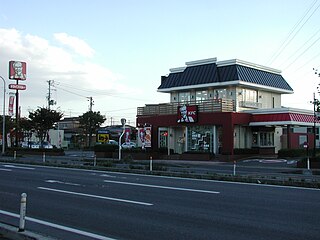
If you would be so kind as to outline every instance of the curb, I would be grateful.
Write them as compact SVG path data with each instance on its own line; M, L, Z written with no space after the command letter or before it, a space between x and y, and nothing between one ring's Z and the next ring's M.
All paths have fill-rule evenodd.
M5 238L3 239L12 240L57 240L57 239L45 236L31 232L26 230L22 232L19 232L17 227L14 227L14 226L2 223L0 223L0 239Z

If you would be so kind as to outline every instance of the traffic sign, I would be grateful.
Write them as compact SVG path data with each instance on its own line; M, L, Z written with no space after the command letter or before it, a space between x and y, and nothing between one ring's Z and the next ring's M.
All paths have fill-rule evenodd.
M98 134L98 142L109 142L109 134Z
M26 85L20 84L9 84L9 89L20 90L26 90Z

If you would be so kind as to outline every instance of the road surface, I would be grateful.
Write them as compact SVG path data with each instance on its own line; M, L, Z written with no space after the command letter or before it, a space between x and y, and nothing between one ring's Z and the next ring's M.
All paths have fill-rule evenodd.
M199 180L163 177L85 170L69 169L4 163L0 163L0 221L18 225L19 206L21 193L27 193L27 216L26 229L62 239L172 239L274 239L320 239L320 190L301 188Z

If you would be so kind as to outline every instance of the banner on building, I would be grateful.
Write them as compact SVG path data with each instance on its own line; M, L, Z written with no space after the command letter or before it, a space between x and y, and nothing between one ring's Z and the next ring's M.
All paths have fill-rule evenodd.
M144 147L151 147L152 142L151 141L152 137L151 139L152 135L151 137L152 132L151 131L151 127L144 127L144 136L145 134L144 143Z
M129 143L130 141L130 132L131 132L130 128L125 128L125 143Z
M13 116L13 112L14 106L15 96L14 94L10 94L9 96L9 100L8 113L9 116Z
M137 138L138 142L138 146L141 146L143 149L145 146L145 133L144 128L138 128L138 140Z
M177 117L177 122L180 123L193 123L198 121L198 112L197 105L188 106L186 105L181 105L183 106L178 106Z

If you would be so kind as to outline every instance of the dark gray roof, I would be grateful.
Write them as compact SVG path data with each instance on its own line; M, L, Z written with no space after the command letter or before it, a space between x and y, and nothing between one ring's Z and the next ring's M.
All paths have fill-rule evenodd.
M237 64L230 65L224 66L217 66L216 63L212 63L208 64L193 66L189 66L182 72L176 72L171 73L166 77L162 77L162 82L158 89L161 90L163 89L170 90L171 88L192 86L196 87L196 85L220 83L232 81L241 81L260 85L284 90L287 91L293 91L293 90L283 77L279 74L261 70Z

